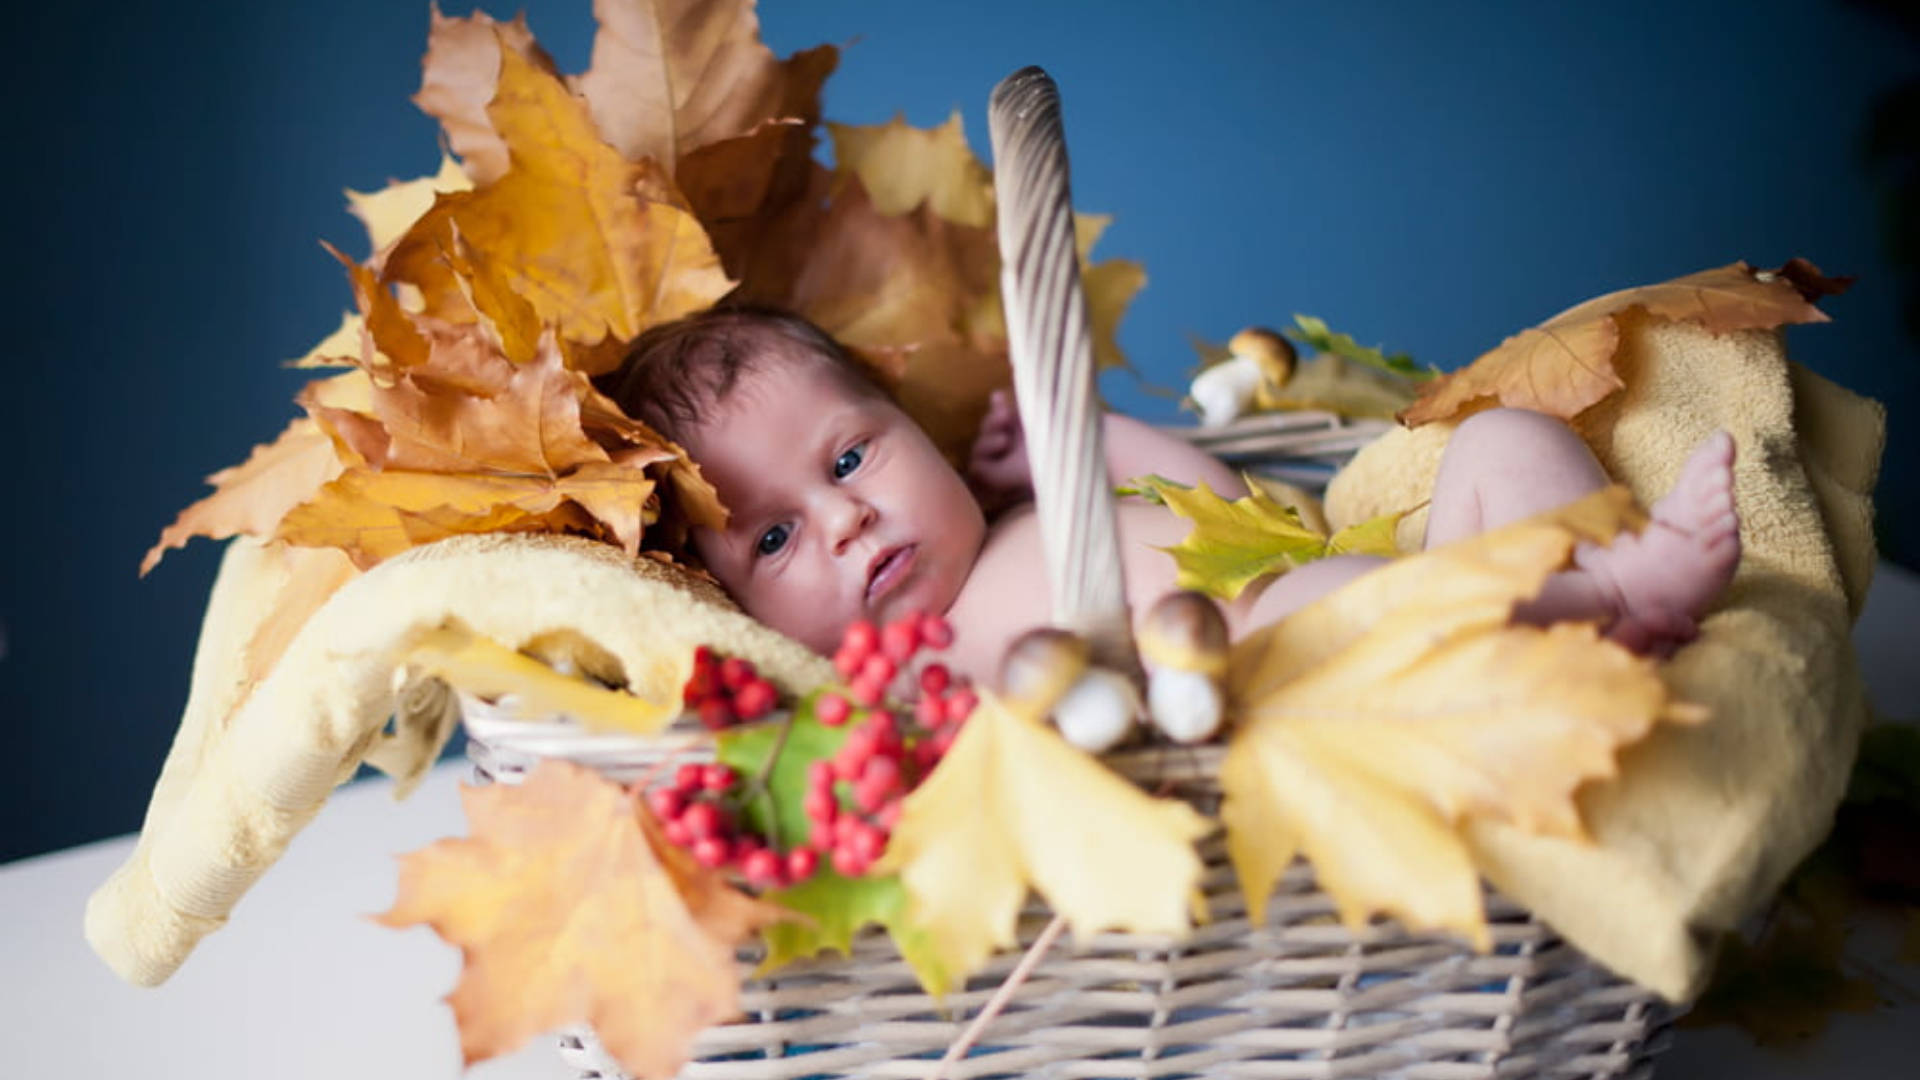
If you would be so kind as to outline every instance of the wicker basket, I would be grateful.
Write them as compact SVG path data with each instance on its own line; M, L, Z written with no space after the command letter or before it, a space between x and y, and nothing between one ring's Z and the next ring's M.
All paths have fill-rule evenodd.
M1221 841L1201 845L1209 921L1182 941L1108 933L1047 948L964 1059L946 1064L944 1076L1336 1078L1388 1076L1434 1080L1505 1077L1647 1077L1672 1015L1654 995L1603 970L1516 905L1490 893L1487 911L1494 948L1482 955L1449 938L1408 934L1385 922L1356 935L1341 927L1306 863L1295 863L1269 904L1266 924L1253 926ZM1004 952L941 1003L926 995L882 931L857 936L851 956L828 955L790 965L770 978L751 978L758 956L741 955L744 1017L701 1034L684 1077L708 1080L786 1080L803 1077L933 1077L945 1053L1023 957ZM652 770L670 753L651 739L593 736L563 724L513 721L470 699L464 702L469 754L478 779L514 783L542 757L563 757L596 767L610 778L628 783ZM1184 797L1205 813L1217 809L1220 747L1146 749L1107 757L1110 766L1144 784ZM561 1054L586 1077L626 1077L587 1030L561 1035ZM1019 937L1024 949L1045 932L1050 915L1035 903L1022 914Z

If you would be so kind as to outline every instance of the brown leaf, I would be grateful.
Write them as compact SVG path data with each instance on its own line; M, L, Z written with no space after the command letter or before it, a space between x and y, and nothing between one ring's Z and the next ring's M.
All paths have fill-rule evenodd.
M218 490L183 510L144 557L139 572L143 576L158 563L167 549L183 547L195 535L221 540L243 533L256 536L270 536L289 511L342 472L342 466L327 435L309 418L296 419L270 444L257 446L244 464L220 470L207 479Z
M401 370L426 362L429 350L427 341L418 331L396 297L373 270L354 261L324 241L322 246L346 268L367 334L363 341L360 363L370 371L384 372L384 361Z
M572 341L593 344L610 335L625 342L650 323L667 320L711 304L731 287L699 223L686 211L665 203L645 201L635 193L650 174L599 140L584 106L555 76L509 51L502 53L498 90L487 113L512 152L513 167L492 184L474 191L442 195L428 214L397 244L386 265L389 279L426 280L447 242L449 220L464 242L500 269L512 290L530 302L538 317Z
M373 392L374 410L390 439L385 457L372 463L383 468L453 472L480 469L556 477L582 464L609 461L606 451L586 436L582 426L580 404L581 380L563 366L557 345L550 337L542 341L536 360L514 369L504 390L492 396L477 396L439 387L429 392L409 377Z
M1412 426L1447 419L1490 403L1544 412L1568 420L1623 386L1612 363L1620 339L1616 316L1636 308L1657 319L1693 321L1715 333L1829 320L1810 300L1845 289L1846 281L1824 278L1812 264L1797 259L1776 271L1757 271L1742 261L1657 284L1623 290L1590 300L1509 339L1464 369L1429 381L1416 402L1400 414L1401 421Z
M789 67L804 80L812 76L810 63L797 56L783 64L760 40L753 0L595 0L594 10L598 23L589 70L576 80L603 138L629 160L651 159L673 174L683 156L703 147L747 133L766 120L787 119Z
M552 63L536 45L522 13L509 23L499 23L480 11L469 17L444 17L436 5L431 8L428 51L422 61L422 86L412 100L423 111L441 122L450 149L461 157L466 173L474 183L484 185L507 173L510 156L508 144L496 133L486 107L494 98L499 78L503 46L552 70Z
M737 1013L739 985L732 949L748 935L784 917L782 909L744 897L666 843L633 796L582 767L549 759L541 762L522 784L462 788L471 837L444 840L402 858L399 897L379 921L395 928L425 923L464 952L462 978L448 999L460 1029L463 1057L470 1064L515 1049L536 1033L571 1024L590 1023L609 1052L637 1077L671 1077L683 1066L698 1032Z

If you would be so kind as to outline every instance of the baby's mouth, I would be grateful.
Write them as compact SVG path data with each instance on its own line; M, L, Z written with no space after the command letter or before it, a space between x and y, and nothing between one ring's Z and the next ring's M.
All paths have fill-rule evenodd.
M917 544L908 544L882 550L869 565L866 598L869 605L876 604L901 583L913 567L917 551Z

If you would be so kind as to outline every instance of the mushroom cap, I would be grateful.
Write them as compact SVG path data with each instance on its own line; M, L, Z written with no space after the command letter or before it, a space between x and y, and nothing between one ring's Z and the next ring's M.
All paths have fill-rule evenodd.
M999 682L1004 698L1042 714L1050 710L1088 667L1091 646L1084 638L1065 630L1052 627L1040 627L1025 632L1012 642L1003 656L999 673Z
M1167 593L1150 608L1141 624L1138 641L1143 658L1152 665L1202 673L1211 676L1224 675L1228 662L1229 634L1223 612L1212 598L1189 589Z
M1291 342L1277 332L1264 327L1250 326L1239 331L1229 341L1228 348L1231 353L1252 358L1260 367L1263 375L1271 385L1276 387L1286 382L1293 370L1297 360L1297 352Z

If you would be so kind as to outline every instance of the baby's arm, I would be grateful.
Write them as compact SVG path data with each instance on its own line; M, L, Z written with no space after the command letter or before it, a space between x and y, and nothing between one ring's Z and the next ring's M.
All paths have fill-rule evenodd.
M1189 486L1203 481L1216 493L1231 499L1248 493L1239 475L1219 460L1150 425L1125 415L1109 414L1104 417L1103 440L1109 480L1117 484L1152 473ZM1032 482L1024 435L1010 391L994 392L969 461L968 480L990 515L1008 506L1032 498Z

